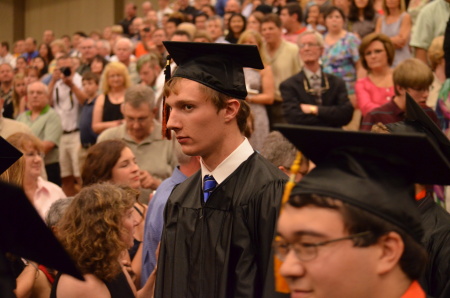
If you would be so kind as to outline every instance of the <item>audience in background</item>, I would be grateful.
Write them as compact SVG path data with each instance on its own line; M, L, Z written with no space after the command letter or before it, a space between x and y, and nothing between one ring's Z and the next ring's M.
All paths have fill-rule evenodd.
M244 69L248 94L245 100L252 110L246 122L250 128L245 134L253 148L268 158L275 157L275 165L288 174L296 151L283 148L286 142L270 131L275 123L290 123L340 127L347 122L351 104L360 109L363 117L361 129L368 130L376 121L385 123L404 119L404 99L406 91L421 104L428 115L437 123L434 108L446 130L450 116L447 94L450 84L445 72L444 31L450 12L450 7L446 0L425 1L409 1L411 16L405 12L405 0L305 0L301 1L217 0L215 9L209 0L142 1L142 11L132 2L125 3L124 18L119 24L111 24L103 28L85 28L89 36L81 30L62 35L59 28L48 29L39 34L15 41L12 51L8 42L0 42L0 133L4 138L18 132L22 143L17 147L25 154L8 173L10 179L20 182L32 202L37 202L42 217L55 198L78 193L81 187L80 170L83 166L91 176L104 169L94 166L100 162L109 163L111 176L106 180L96 176L89 184L101 181L130 185L140 189L139 201L148 203L153 190L158 189L148 212L142 204L135 203L133 233L138 241L143 241L145 213L152 214L156 220L150 223L147 216L147 229L152 229L150 250L144 248L142 278L140 278L142 245L135 243L136 259L120 261L129 271L120 276L131 297L136 295L136 290L145 285L156 263L156 249L162 229L156 222L162 218L164 205L176 181L181 182L198 169L198 157L177 160L173 141L161 139L162 95L167 52L163 42L168 40L256 45L265 66L264 70ZM90 285L103 289L112 275L102 280L110 267L114 275L121 272L116 270L117 257L114 262L101 263L103 273L83 271ZM57 282L56 294L63 297L67 291L82 293L86 288L62 275ZM85 194L97 199L100 191L116 192L116 186L93 186ZM22 272L30 277L30 284L41 285L41 276L31 283L35 271L22 264ZM358 129L360 121L357 109L350 124L343 129ZM306 158L302 158L298 180L310 170ZM102 147L99 153L85 162L87 152ZM113 251L115 256L127 247L122 243ZM430 65L419 64L417 60L408 59L412 54ZM341 104L328 104L329 97L337 100ZM173 59L170 64L172 73L177 67ZM282 105L286 106L287 118L283 116ZM96 214L98 221L109 215ZM124 224L121 220L116 221L116 228ZM117 192L117 197L131 195ZM443 195L436 190L435 194L439 199ZM116 156L108 160L113 150ZM309 40L302 34L306 29Z

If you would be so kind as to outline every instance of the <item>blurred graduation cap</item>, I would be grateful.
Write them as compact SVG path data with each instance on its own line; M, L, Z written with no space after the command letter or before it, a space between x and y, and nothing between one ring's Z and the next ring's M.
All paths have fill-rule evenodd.
M315 163L316 167L297 184L292 191L291 195L306 194L316 194L335 198L367 211L403 229L419 242L423 234L420 218L414 199L414 183L431 184L450 184L450 162L437 145L424 133L407 133L381 134L365 132L354 132L335 129L288 125L277 125L276 129L280 130L301 152ZM433 171L425 171L429 166L433 166Z
M5 171L13 164L22 156L22 153L13 146L6 141L3 137L0 137L0 174L1 174Z
M22 190L9 184L0 181L0 192L2 196L0 203L0 260L0 272L4 273L8 268L1 268L5 266L3 254L8 252L21 257L32 260L38 263L57 270L71 275L81 280L84 280L81 274L76 267L69 256L45 224L27 198ZM0 136L0 168L2 173L21 157L22 153L2 138ZM5 288L1 287L0 297L9 297L9 294L4 292ZM4 274L0 278L9 279ZM1 280L0 283L4 284L4 280Z
M385 125L391 133L425 133L440 149L446 158L450 160L450 142L447 137L436 124L424 111L416 101L407 93L406 96L406 107L405 120L398 122Z
M212 43L184 42L180 42L164 41L163 43L170 56L178 66L172 77L180 77L195 81L233 98L245 100L247 93L243 68L246 67L260 69L264 68L257 46L253 45L243 45ZM162 131L164 136L170 139L170 132L166 129L166 125L170 112L163 101L163 126ZM166 68L166 80L170 79L169 62Z

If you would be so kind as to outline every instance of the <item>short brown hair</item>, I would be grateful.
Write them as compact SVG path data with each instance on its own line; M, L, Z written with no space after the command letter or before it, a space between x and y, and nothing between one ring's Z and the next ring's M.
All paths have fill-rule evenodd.
M393 78L395 90L396 95L399 95L396 87L398 86L404 88L422 89L426 89L430 87L434 80L433 74L431 70L425 63L418 59L414 58L410 58L401 62L394 70L393 74Z
M102 182L108 181L112 179L112 170L119 159L124 148L126 148L126 145L123 141L115 139L116 140L107 140L96 144L88 149L86 159L84 164L82 167L81 175L83 187Z
M373 33L366 35L362 40L359 48L359 52L361 59L362 66L367 70L370 71L365 56L365 52L368 47L375 41L378 41L382 43L386 52L388 60L388 63L391 67L395 56L395 50L394 46L389 37L383 34L379 33Z
M274 23L277 27L281 29L282 27L281 19L280 18L277 14L273 13L271 13L266 15L265 15L261 22L261 25L265 23Z
M207 100L211 100L216 107L218 111L225 108L228 100L233 98L206 86L202 84L199 84L201 94L204 94ZM247 125L247 119L250 113L250 108L248 104L243 100L239 100L240 104L240 107L236 118L239 129L243 134L245 130ZM178 94L180 88L179 84L184 78L177 77L173 77L165 84L163 94L167 98L171 93Z
M85 73L84 73L82 77L82 81L94 81L96 84L97 86L99 83L99 77L98 75L91 72L87 72Z

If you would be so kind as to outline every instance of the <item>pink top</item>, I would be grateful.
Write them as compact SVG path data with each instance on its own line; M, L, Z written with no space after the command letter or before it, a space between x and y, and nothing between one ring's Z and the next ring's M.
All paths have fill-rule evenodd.
M38 176L38 186L34 195L33 205L38 212L40 216L44 219L53 202L57 201L58 199L67 197L60 187L53 183L45 180Z
M394 95L394 86L388 88L376 86L368 77L357 79L355 86L355 90L357 101L359 108L364 116L372 110L386 103L391 100Z

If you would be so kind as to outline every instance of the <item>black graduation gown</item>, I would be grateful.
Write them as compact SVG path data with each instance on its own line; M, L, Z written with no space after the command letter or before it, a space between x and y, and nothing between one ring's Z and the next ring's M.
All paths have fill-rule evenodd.
M207 202L203 203L201 170L174 189L165 208L165 220L161 243L156 284L155 297L193 297L197 298L246 297L263 297L266 274L273 276L268 270L269 262L273 262L271 251L275 228L285 181L287 177L279 170L258 154L254 153L244 162L212 192Z
M422 242L428 253L428 260L424 276L419 280L426 293L436 298L446 298L450 297L450 214L435 203L431 195L427 195L426 197L417 202L421 216L425 233Z

